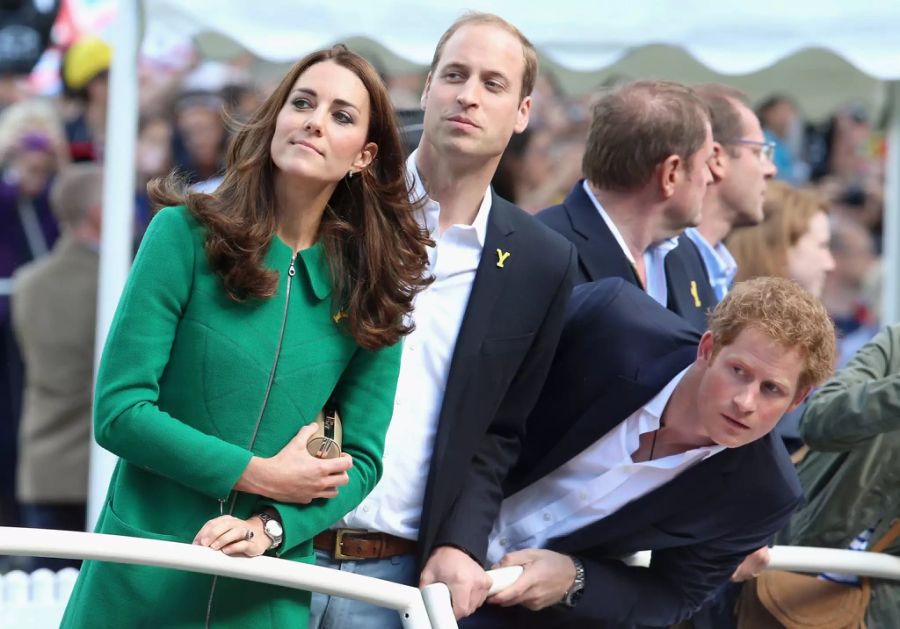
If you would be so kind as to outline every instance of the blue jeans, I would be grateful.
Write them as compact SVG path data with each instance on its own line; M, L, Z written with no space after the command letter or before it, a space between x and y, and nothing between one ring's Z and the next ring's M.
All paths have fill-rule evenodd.
M328 596L324 594L313 592L312 597L308 629L402 629L399 612L346 598ZM342 561L334 560L328 552L316 550L316 565L412 586L418 586L418 574L414 555L404 555L378 560Z

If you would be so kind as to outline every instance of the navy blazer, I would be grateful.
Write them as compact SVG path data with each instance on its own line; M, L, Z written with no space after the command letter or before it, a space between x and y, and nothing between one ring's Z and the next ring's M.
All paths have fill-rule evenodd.
M548 208L537 214L538 219L567 238L576 246L579 256L579 276L575 282L581 283L599 280L608 277L619 277L639 286L639 280L626 256L583 187L583 180L579 180L562 204ZM699 251L691 240L681 234L678 246L666 256L664 263L668 296L668 308L691 322L697 329L704 331L707 327L707 312L716 305L717 299L710 285L707 271Z
M452 356L433 451L426 484L416 557L421 567L435 546L446 545L458 546L483 563L487 549L487 539L503 498L503 481L517 459L529 415L546 378L562 328L564 313L572 288L578 258L572 244L511 203L494 194L488 220L484 248Z
M581 557L586 569L586 590L576 609L552 608L535 613L519 608L494 626L537 627L595 627L667 626L689 617L723 584L746 555L766 544L801 501L801 489L789 457L779 441L768 435L747 445L723 451L686 470L670 482L583 529L548 541L548 549ZM509 496L571 459L639 409L695 360L699 335L693 327L658 304L638 288L617 277L579 286L573 292L560 342L547 382L528 422L529 431L519 460L507 481L506 492ZM651 567L628 567L616 558L643 550L653 550Z

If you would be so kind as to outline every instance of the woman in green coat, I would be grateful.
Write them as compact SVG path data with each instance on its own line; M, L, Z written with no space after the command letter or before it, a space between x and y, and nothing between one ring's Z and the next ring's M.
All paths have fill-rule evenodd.
M410 331L407 322L415 293L425 283L426 243L408 200L401 144L386 90L367 61L340 46L312 54L297 63L231 143L225 179L215 194L180 194L174 177L151 185L151 197L164 208L149 226L112 323L98 375L95 398L95 435L98 443L119 456L97 532L201 544L230 555L254 556L267 552L292 561L313 562L311 539L357 505L376 484L399 370L399 338ZM63 627L304 627L310 594L276 586L153 567L85 561L63 621ZM315 415L331 397L335 400L344 424L343 457L329 460L314 459L305 449Z

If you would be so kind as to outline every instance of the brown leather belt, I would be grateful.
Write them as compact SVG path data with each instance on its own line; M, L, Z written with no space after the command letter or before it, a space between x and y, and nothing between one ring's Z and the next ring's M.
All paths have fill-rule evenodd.
M329 552L337 560L382 559L400 555L415 554L417 542L380 532L372 532L362 529L335 529L325 531L315 536L313 540L313 545L315 549Z

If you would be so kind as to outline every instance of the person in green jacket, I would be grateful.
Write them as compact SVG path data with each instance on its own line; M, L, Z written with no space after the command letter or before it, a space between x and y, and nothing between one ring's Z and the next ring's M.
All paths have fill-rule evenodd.
M800 422L800 431L809 451L798 466L798 474L808 500L778 535L775 542L782 544L861 550L871 548L888 530L900 514L900 395L900 323L886 328L861 349L847 365L812 397ZM900 627L900 582L872 579L872 593L865 624L872 629ZM832 580L855 586L859 580L847 575L825 575ZM900 557L900 540L889 544L885 552Z
M297 63L231 143L224 180L214 194L182 193L175 176L150 184L150 196L157 205L171 205L158 213L147 230L112 323L97 378L94 413L96 441L119 456L96 532L199 544L230 555L255 556L265 552L293 561L313 563L312 538L357 505L373 489L381 474L381 458L399 371L399 339L410 331L409 318L415 293L426 283L427 238L417 225L408 197L401 143L387 92L372 67L358 55L338 46L311 54ZM66 609L62 627L304 627L310 593L270 585L146 566L86 561ZM333 398L344 423L343 457L327 460L314 459L306 450L315 416Z

